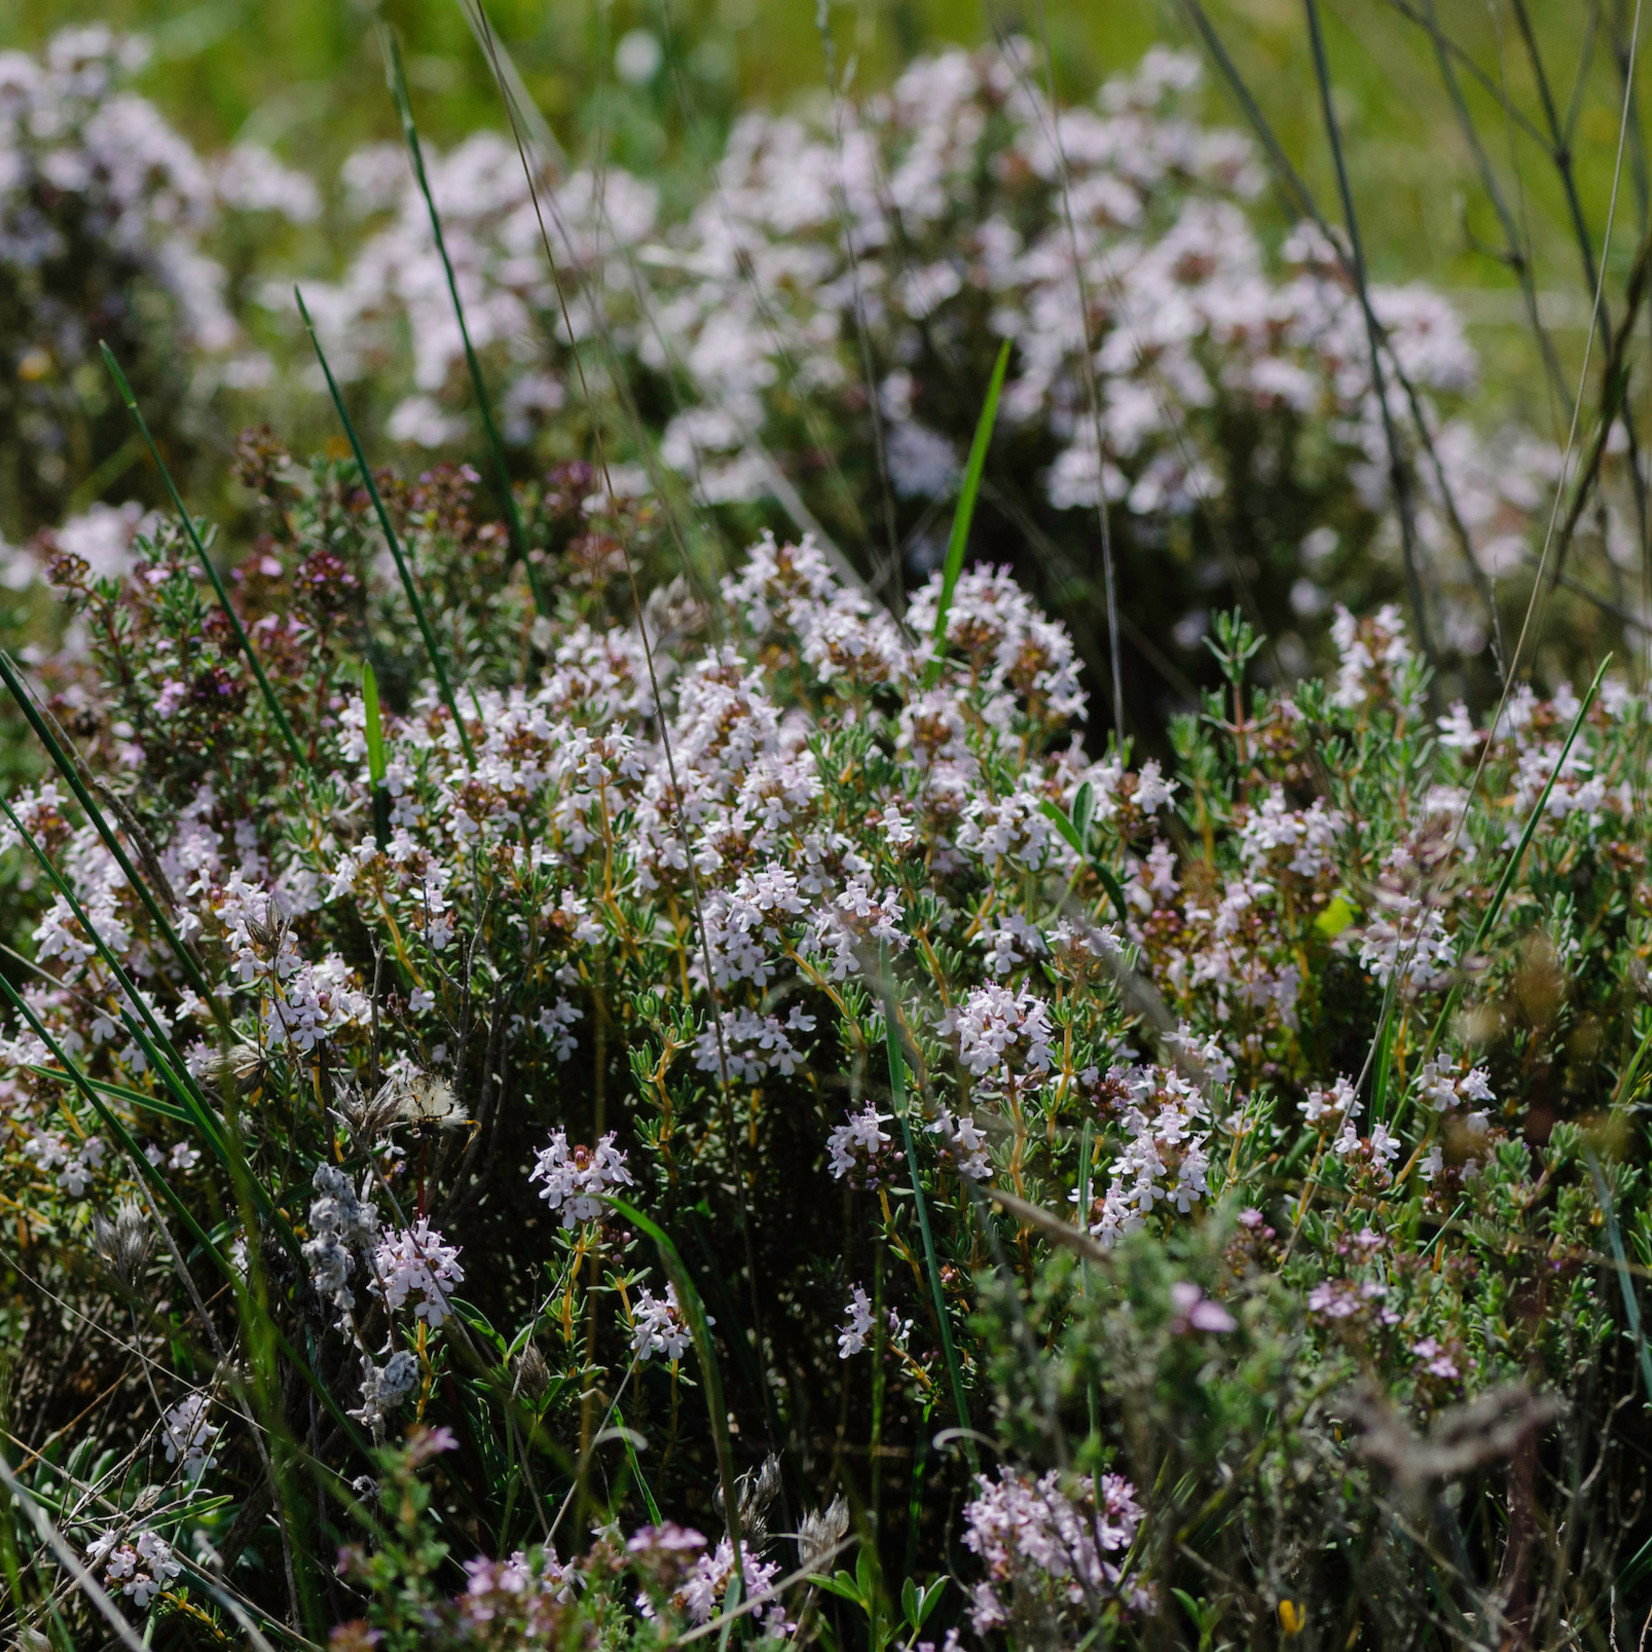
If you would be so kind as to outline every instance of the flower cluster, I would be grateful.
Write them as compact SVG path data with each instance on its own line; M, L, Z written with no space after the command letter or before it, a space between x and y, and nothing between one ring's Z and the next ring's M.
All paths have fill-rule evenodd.
M663 1297L656 1297L645 1288L640 1291L633 1316L634 1328L633 1347L640 1361L660 1354L672 1363L681 1360L692 1343L692 1333L677 1296L675 1286L668 1283Z
M1046 1004L1027 991L1014 992L994 984L974 989L949 1025L958 1035L960 1059L975 1077L994 1077L1011 1084L1017 1075L1036 1084L1049 1069L1051 1028Z
M168 1463L181 1462L187 1478L194 1482L216 1461L209 1453L212 1441L220 1432L220 1428L209 1421L210 1402L205 1394L197 1393L188 1396L165 1414L163 1421L163 1445Z
M580 1144L570 1149L564 1130L555 1132L549 1147L538 1152L529 1180L541 1183L540 1194L552 1211L559 1214L564 1228L600 1220L605 1212L604 1197L613 1188L632 1185L633 1178L625 1164L625 1154L616 1147L613 1132L603 1137L594 1150Z
M450 1313L449 1288L463 1281L464 1271L458 1260L459 1248L443 1243L441 1234L431 1231L427 1218L421 1218L412 1228L386 1232L379 1240L372 1258L375 1289L391 1314L403 1307L411 1295L416 1298L415 1317L434 1327L442 1324Z
M115 1529L102 1532L86 1549L86 1558L93 1568L101 1571L103 1581L108 1588L130 1599L137 1610L146 1611L158 1595L172 1584L182 1571L181 1565L174 1557L171 1545L156 1533L144 1530L124 1535Z
M977 1633L1006 1626L1021 1594L1041 1597L1059 1610L1115 1599L1134 1609L1148 1609L1152 1598L1140 1583L1127 1577L1122 1564L1144 1518L1133 1484L1120 1476L1085 1477L1068 1490L1055 1470L1037 1478L1004 1466L995 1482L984 1475L977 1477L977 1495L965 1508L964 1544L982 1559L989 1577L974 1589L971 1611Z

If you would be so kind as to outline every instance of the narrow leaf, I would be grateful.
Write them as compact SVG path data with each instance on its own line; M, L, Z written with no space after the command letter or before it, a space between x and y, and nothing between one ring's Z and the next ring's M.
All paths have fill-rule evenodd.
M1382 1121L1386 1118L1385 1107L1399 1020L1391 1013L1385 1018L1379 1042L1370 1096L1370 1107L1373 1120Z
M1040 800L1040 810L1057 828L1063 837L1095 873L1112 903L1120 920L1129 929L1129 911L1122 886L1111 869L1089 856L1086 846L1087 837L1067 814L1048 798Z
M1615 1261L1626 1318L1636 1348L1647 1401L1652 1404L1652 1353L1644 1333L1638 1299L1622 1239L1611 1192L1600 1163L1592 1148L1585 1148L1586 1157L1596 1189L1602 1215Z
M955 514L943 569L941 593L937 605L934 633L934 653L925 675L925 686L931 686L939 677L945 653L946 625L956 586L962 570L964 556L1010 351L1010 343L1007 339L1000 349L974 436Z
M1084 842L1074 822L1055 802L1047 798L1040 801L1041 811L1053 822L1064 838L1082 858L1085 854Z
M859 1588L848 1573L840 1571L835 1578L817 1574L810 1576L809 1581L813 1585L853 1604L859 1605L861 1600Z
M1115 874L1107 867L1096 862L1091 862L1098 879L1109 897L1122 924L1128 929L1130 918L1124 891Z
M1094 1196L1092 1183L1093 1121L1086 1118L1082 1124L1079 1159L1078 1202L1079 1223L1088 1234L1090 1226L1090 1212ZM1086 1383L1088 1421L1091 1434L1100 1434L1100 1401L1098 1385L1094 1377L1088 1377ZM1079 1278L1081 1297L1087 1297L1090 1273L1089 1264L1081 1259Z
M621 1426L615 1430L623 1442L632 1476L643 1499L653 1525L657 1527L663 1524L661 1512L641 1467L632 1430ZM616 1422L621 1421L616 1407Z
M205 1256L211 1260L240 1299L250 1302L244 1278L202 1227L169 1179L150 1163L119 1116L111 1111L78 1065L71 1061L48 1029L9 980L0 973L0 993L17 1010L121 1146L133 1170L176 1215ZM266 1316L265 1327L283 1354L302 1375L357 1449L365 1452L369 1444L357 1425L344 1411L328 1385L322 1382L307 1359L296 1349L278 1325Z
M1530 814L1520 839L1508 860L1493 896L1474 938L1475 949L1484 942L1494 925L1538 824L1547 808L1550 795L1598 693L1612 659L1608 654L1598 669L1576 713L1559 756Z
M193 1123L193 1117L188 1110L174 1103L143 1092L103 1080L88 1078L88 1082L101 1094L181 1123ZM78 1082L74 1075L47 1066L31 1065L26 1069L35 1076L55 1082L73 1084Z
M25 846L29 849L113 976L122 1002L121 1015L144 1045L146 1056L151 1047L136 1024L127 1006L133 1006L144 1019L157 1040L181 1069L187 1072L187 1068L164 1030L120 961L109 948L86 912L74 890L4 798L0 796L0 810ZM215 1116L197 1088L195 1092L196 1108L191 1114L204 1135L219 1149L223 1144Z
M921 1588L917 1591L918 1607L918 1615L910 1620L914 1629L922 1629L938 1607L945 1593L947 1581L945 1576L937 1579L926 1588Z
M1092 782L1086 778L1078 787L1075 793L1071 816L1072 821L1082 844L1087 844L1094 805L1094 787Z
M389 797L385 787L387 768L385 760L382 725L375 673L370 662L363 662L363 691L373 825L375 839L381 846L389 843L390 835Z
M330 367L299 289L295 284L294 293L299 312L321 366L334 405L342 423L364 485L375 510L434 671L442 698L453 718L466 759L471 762L474 756L469 735L457 706L438 645L399 540L395 532L335 378Z
M1652 1028L1643 1038L1615 1087L1611 1104L1614 1109L1629 1100L1634 1093L1640 1070L1648 1051L1652 1046Z
M723 1620L718 1639L718 1652L726 1652L736 1620L736 1612L741 1602L744 1565L743 1560L731 1568L723 1599ZM733 1551L737 1556L740 1552L736 1544Z

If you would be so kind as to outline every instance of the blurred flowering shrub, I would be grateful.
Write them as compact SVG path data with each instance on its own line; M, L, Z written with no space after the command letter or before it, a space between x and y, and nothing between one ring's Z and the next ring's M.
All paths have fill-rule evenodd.
M80 27L56 34L39 59L15 50L0 56L0 479L0 533L18 540L59 518L72 492L125 444L130 430L97 353L100 339L114 349L161 435L201 438L200 412L214 386L262 383L270 368L239 328L221 254L230 219L303 222L315 216L320 202L314 183L280 165L268 151L248 144L216 158L203 157L143 98L124 85L147 55L143 43L99 27Z
M1013 345L982 520L992 551L1074 620L1081 651L1094 668L1107 656L1097 498L1104 490L1119 561L1119 598L1142 716L1179 673L1201 677L1211 613L1240 598L1279 629L1285 656L1301 665L1339 598L1359 608L1399 593L1408 533L1444 655L1474 659L1492 637L1491 578L1522 579L1533 515L1548 497L1557 460L1545 444L1515 429L1488 441L1464 415L1477 361L1449 302L1421 285L1371 287L1389 406L1411 495L1404 519L1393 508L1392 459L1373 379L1365 310L1335 247L1310 224L1267 246L1259 200L1266 175L1248 140L1184 113L1197 64L1161 48L1083 107L1052 108L1025 49L1014 43L973 55L958 50L914 62L888 91L811 116L743 114L713 177L684 216L659 222L648 186L614 168L545 180L552 242L571 304L566 321L543 257L531 197L510 143L479 135L433 167L433 182L474 335L506 368L505 417L513 440L529 442L564 401L569 324L597 374L623 370L630 400L611 421L691 480L701 501L726 508L784 501L796 520L825 523L863 568L919 578L940 559L945 519L998 343ZM391 415L396 433L438 448L463 434L469 377L427 216L404 159L372 150L350 166L358 196L396 211L323 302L337 348L366 369L410 348L415 391Z
M40 665L40 729L58 773L7 805L4 855L31 872L32 957L8 982L0 1103L8 1378L10 1631L107 1607L175 1644L280 1626L342 1646L665 1644L697 1632L846 1645L1260 1644L1309 1624L1322 1644L1465 1643L1419 1600L1531 1646L1604 1638L1645 1613L1634 1273L1652 1259L1639 1121L1647 1074L1646 698L1609 680L1586 700L1515 693L1494 725L1423 711L1425 673L1395 611L1336 616L1340 670L1278 694L1247 680L1256 640L1236 618L1216 625L1221 688L1173 727L1174 766L1082 744L1088 697L1071 636L999 568L930 580L897 623L808 545L760 539L717 589L628 582L658 524L569 466L521 494L547 611L459 469L387 494L452 692L434 672L351 468L291 458L260 434L239 449L262 524L230 583L269 701L175 523L150 523L118 578L60 552L51 571L86 648Z

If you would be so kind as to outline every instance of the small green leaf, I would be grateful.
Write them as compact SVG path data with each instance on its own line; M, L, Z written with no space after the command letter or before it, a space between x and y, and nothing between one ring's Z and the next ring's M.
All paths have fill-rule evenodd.
M1071 819L1082 843L1088 844L1094 804L1094 788L1092 782L1087 779L1080 784L1076 792L1072 809Z
M1063 836L1081 857L1085 855L1084 841L1074 823L1060 807L1049 799L1043 799L1040 804L1041 811L1054 823Z
M852 1577L848 1572L840 1570L834 1577L829 1578L822 1575L813 1575L808 1579L813 1585L854 1604L860 1604L860 1595Z
M945 1592L946 1580L944 1577L936 1579L927 1586L918 1590L918 1616L909 1618L915 1630L921 1629L936 1610Z
M1086 836L1068 815L1049 799L1042 799L1040 805L1041 810L1052 822L1078 854L1089 863L1110 899L1121 922L1128 928L1129 912L1122 886L1115 875L1109 868L1090 858L1086 848ZM1088 782L1079 788L1081 797ZM1080 799L1075 798L1075 811Z
M1128 907L1122 886L1113 872L1108 868L1098 863L1092 863L1098 879L1109 897L1119 917L1120 921L1127 929L1130 921Z
M1328 940L1334 940L1356 921L1357 914L1346 898L1338 892L1314 921L1314 929Z

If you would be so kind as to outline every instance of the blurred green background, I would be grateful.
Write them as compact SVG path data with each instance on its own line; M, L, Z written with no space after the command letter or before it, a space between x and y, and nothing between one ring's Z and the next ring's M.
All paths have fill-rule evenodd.
M200 147L256 138L324 180L363 141L395 136L373 25L382 15L403 37L422 129L438 144L502 119L487 67L455 0L209 0L196 6L158 0L9 0L0 10L8 43L30 49L67 23L96 20L149 37L155 52L139 84ZM827 59L814 0L622 0L491 0L490 15L559 138L578 151L599 139L613 161L695 190L730 118L744 101L778 104L827 90ZM1532 401L1534 347L1477 158L1453 109L1429 31L1435 0L1327 0L1322 15L1353 190L1373 272L1380 280L1425 280L1454 295L1485 358L1484 416L1516 411L1546 433L1563 435ZM1532 266L1561 355L1575 362L1589 317L1588 294L1562 177L1543 147L1569 149L1578 197L1598 251L1613 171L1632 9L1618 2L1502 0L1497 6L1450 4L1438 10L1486 156L1530 241ZM886 83L911 55L947 42L975 43L1012 32L1049 40L1059 91L1080 99L1155 43L1200 47L1181 0L1108 7L1086 0L958 5L939 0L828 5L834 57L853 94ZM1263 113L1328 216L1341 219L1301 0L1221 0L1206 13ZM1648 182L1639 118L1631 122L1609 265L1618 287L1646 228ZM618 42L640 29L660 43L660 71L638 83L615 74ZM1204 51L1206 115L1233 126L1244 121ZM326 234L309 251L319 274L330 258ZM1539 85L1524 33L1535 42L1548 86ZM1549 106L1563 142L1548 142Z

